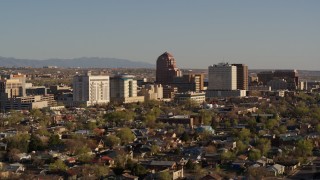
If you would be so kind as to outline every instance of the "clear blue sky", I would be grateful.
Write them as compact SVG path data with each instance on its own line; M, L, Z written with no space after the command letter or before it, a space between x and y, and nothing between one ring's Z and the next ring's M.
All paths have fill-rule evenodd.
M4 0L0 2L0 56L8 57L42 59L55 58L98 57L106 57L121 58L154 63L159 55L166 51L171 52L175 57L180 68L206 68L211 64L222 62L239 63L249 64L249 68L283 68L290 68L316 70L320 70L320 0L219 0L163 0L159 1L143 0L116 0L112 1L102 0Z

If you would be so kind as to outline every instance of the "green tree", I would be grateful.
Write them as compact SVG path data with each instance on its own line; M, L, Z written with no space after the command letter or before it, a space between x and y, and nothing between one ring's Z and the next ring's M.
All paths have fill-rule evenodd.
M316 132L320 133L320 124L317 124L315 129L316 131Z
M248 158L252 161L255 161L261 158L261 151L258 149L252 149L249 153L249 154Z
M135 139L135 135L132 132L130 128L122 128L116 133L117 137L119 137L121 140L122 144L128 144L128 143L133 141Z
M297 147L296 151L299 156L305 156L312 155L313 144L311 140L300 140L299 142L298 140Z
M29 134L19 133L14 136L6 138L6 139L8 146L8 150L15 148L16 149L20 150L22 152L26 152L28 151L30 135Z
M59 135L53 134L51 135L50 136L48 142L48 146L51 147L55 147L63 144L64 143L60 140Z
M119 145L121 142L120 138L116 137L118 136L112 135L108 135L110 136L105 136L104 140L105 144L106 145L112 148L115 146Z
M147 173L147 171L145 167L140 164L135 163L131 171L132 171L133 175L141 177L145 176Z
M124 110L126 111L117 111L109 113L104 116L105 119L110 122L114 122L117 125L124 125L125 122L132 121L134 119L135 113L129 110Z
M244 141L239 140L236 142L236 146L237 152L241 154L242 153L244 153L247 147L247 145L242 142Z
M209 110L200 110L199 113L202 120L202 123L205 125L211 125L212 121L212 112Z
M30 116L31 116L35 119L37 120L41 118L43 115L43 113L38 109L32 109L30 112Z
M152 155L156 154L160 151L160 147L157 145L152 145L151 148L151 153Z
M167 180L172 179L172 176L169 171L163 171L158 173L157 174L157 178L155 179L162 180Z
M53 163L52 162L49 166L49 170L52 171L56 172L57 171L65 171L67 170L67 166L66 165L62 160L59 159L57 160Z
M30 138L29 147L29 152L36 151L41 151L45 149L45 146L41 139L36 135L34 134L32 134Z
M4 121L7 121L9 126L16 124L19 122L23 119L23 114L21 112L17 111L10 111L8 117L5 118Z
M275 128L278 124L278 120L276 119L269 119L268 121L267 119L266 127L271 130Z
M239 130L238 138L239 136L240 140L247 141L249 138L250 134L251 134L249 129L243 128L240 132Z
M235 154L230 151L225 151L227 152L223 152L221 155L221 159L224 161L230 161L235 159Z
M271 144L270 140L264 138L260 138L257 142L257 148L261 151L262 155L265 155L263 156L267 155L268 152L271 148Z

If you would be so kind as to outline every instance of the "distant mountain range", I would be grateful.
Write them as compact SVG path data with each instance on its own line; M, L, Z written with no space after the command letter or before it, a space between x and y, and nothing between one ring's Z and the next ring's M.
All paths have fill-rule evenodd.
M33 67L37 68L45 66L49 66L66 67L64 68L70 67L93 68L155 68L155 65L150 63L134 61L123 59L110 58L90 57L85 57L70 59L55 59L41 60L21 59L2 57L0 55L0 66L5 67Z

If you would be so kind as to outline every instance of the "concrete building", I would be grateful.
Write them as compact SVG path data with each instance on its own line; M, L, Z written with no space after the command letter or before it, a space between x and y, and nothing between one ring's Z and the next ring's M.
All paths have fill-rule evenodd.
M87 105L87 106L91 106L97 104L104 104L109 103L110 99L110 93L109 88L110 90L109 76L103 75L97 75L93 76L89 70L86 75L78 75L73 78L73 100L76 102L80 102Z
M274 78L277 79L284 79L287 83L287 89L290 90L294 90L298 89L299 85L299 81L298 72L297 70L276 70L274 73Z
M123 103L142 102L144 101L144 96L138 96L137 93L137 88L138 88L137 84L137 80L134 79L134 76L130 75L118 75L111 78L110 79L110 88L111 86L110 95L111 101Z
M204 91L204 74L198 74L190 73L186 75L184 75L181 77L176 77L173 79L173 83L170 85L172 85L178 88L178 92L186 92L190 91L199 92Z
M189 100L195 101L196 102L200 104L204 102L205 102L205 93L203 92L187 92L185 93L176 93L174 97L174 101L180 103L178 102L183 102Z
M264 72L260 72L256 75L258 76L258 81L262 83L263 85L267 85L268 82L272 80L274 76L272 75L274 75L274 71L262 71Z
M159 100L163 99L163 88L161 84L148 84L144 85L138 94L138 95L143 96L144 96L145 101L150 100Z
M277 70L275 71L267 71L258 73L258 79L260 80L258 81L263 83L263 85L267 85L270 81L275 80L282 80L282 79L287 83L287 87L283 89L294 90L295 90L299 88L299 82L298 71L296 70ZM272 89L274 89L273 87Z
M0 93L2 98L10 98L26 96L26 75L25 75L18 73L19 74L4 75L1 77L0 84Z
M206 98L210 98L223 97L242 97L246 96L246 90L220 90L222 91L218 90L207 90L206 93Z
M165 123L174 124L178 124L187 125L191 128L193 129L194 127L194 118L189 116L190 115L177 115L173 116L161 116L157 118L157 121Z
M236 66L237 72L237 89L242 90L248 90L248 66L243 64L233 64L231 65Z
M2 106L1 108L4 110L29 110L37 108L40 109L46 107L52 107L57 105L56 101L54 99L53 95L48 94L48 95L43 96L41 95L31 96L17 97L13 98L9 98L1 104Z
M209 82L208 83L208 90L237 90L237 67L229 64L227 63L220 63L220 64L209 66L208 73Z
M284 79L274 79L270 81L266 84L271 87L272 90L284 90L288 89L288 84L286 80Z
M167 52L164 53L158 57L156 65L156 83L164 85L172 84L174 77L178 77L182 76L182 72L176 67L176 63L175 59L172 54L171 54Z
M168 99L172 99L174 98L174 94L178 92L178 88L173 86L168 85L164 85L163 88L163 98Z

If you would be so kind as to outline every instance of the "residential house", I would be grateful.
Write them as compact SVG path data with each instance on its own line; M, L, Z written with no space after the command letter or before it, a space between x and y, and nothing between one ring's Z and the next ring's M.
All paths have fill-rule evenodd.
M279 164L275 164L267 168L270 173L271 171L271 174L275 176L282 175L285 171L285 166Z
M172 170L177 168L177 163L174 161L157 161L153 160L148 164L148 168L151 169L158 171L160 171L166 169L172 169Z

